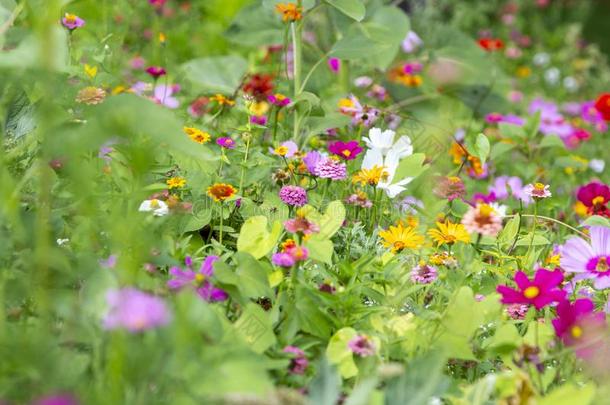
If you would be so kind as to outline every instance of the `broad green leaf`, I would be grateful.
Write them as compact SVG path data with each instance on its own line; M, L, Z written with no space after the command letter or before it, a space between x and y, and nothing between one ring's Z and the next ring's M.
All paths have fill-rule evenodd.
M331 321L322 308L319 298L309 290L305 288L298 288L295 300L295 316L301 329L306 332L327 340L331 333L332 327Z
M341 380L335 369L329 364L325 358L323 358L317 368L318 372L309 385L308 396L309 402L311 405L332 404L336 404L341 392Z
M268 313L263 310L259 305L250 302L245 308L240 318L235 322L234 327L237 334L242 337L251 349L257 353L262 353L276 342L276 338L273 329L271 320Z
M239 56L233 55L225 56L201 58L192 60L182 65L184 71L186 76L193 84L193 85L201 90L226 94L232 94L238 87L247 69L247 61Z
M501 245L512 244L516 237L518 232L521 219L519 214L517 214L508 221L501 232L498 236L497 240Z
M494 161L495 161L500 157L505 155L512 150L516 148L517 145L512 143L501 142L497 142L492 146L490 155L490 159Z
M310 132L314 134L318 134L332 128L340 128L345 126L349 124L351 120L350 117L343 114L329 114L323 117L310 117L305 121L305 125L309 126Z
M526 235L519 238L516 244L516 246L529 246L531 242L532 246L546 245L550 244L550 242L547 238L543 236L538 234L534 235L533 239L533 243L532 240L531 233Z
M263 8L258 4L253 4L244 8L238 13L228 29L225 33L225 37L230 41L241 46L261 46L276 43L281 43L283 40L283 24L281 18L275 13L271 13Z
M482 164L484 164L489 156L490 150L490 144L488 138L484 134L480 133L476 136L475 146L476 156L480 159Z
M538 405L572 405L576 404L581 405L587 405L592 404L596 393L596 388L594 384L590 383L582 387L580 387L573 383L568 383L568 384L560 387L554 390L546 396L539 399L536 403Z
M274 222L270 233L267 228L267 218L263 216L255 216L247 219L242 226L237 242L237 250L240 252L246 252L251 254L255 259L259 259L269 253L276 244L279 237L282 231L282 225L278 221Z
M306 213L306 218L316 224L320 227L320 231L311 238L320 240L329 239L340 229L345 219L346 211L344 206L341 201L336 200L329 203L324 214L321 214L314 208L308 205L303 208Z
M320 261L329 265L332 265L332 256L334 251L334 247L333 242L329 239L321 239L313 236L304 243L309 251L309 258Z
M526 134L524 128L520 126L504 123L500 123L498 126L501 134L506 137L513 138L525 138Z
M353 328L347 327L339 330L333 335L328 344L326 352L326 356L331 363L337 366L342 377L346 379L356 376L358 373L358 369L353 358L353 354L348 345L350 340L357 336L357 332Z
M565 149L565 145L563 141L558 136L550 135L548 136L543 137L539 144L539 148L551 148L555 147L563 149Z
M357 21L360 21L364 18L366 11L365 7L361 0L324 0L329 4L337 9L349 17Z
M237 263L236 274L239 278L239 283L238 287L242 295L249 298L257 298L265 296L269 298L273 293L269 285L269 276L270 270L265 269L263 263L258 261L250 254L242 252L238 252L234 257Z
M423 164L425 160L426 156L424 153L416 153L402 159L399 164L394 177L393 182L397 182L405 178L410 177L415 178L425 171L429 166Z
M610 220L601 216L594 215L586 219L582 222L581 226L602 226L610 228Z

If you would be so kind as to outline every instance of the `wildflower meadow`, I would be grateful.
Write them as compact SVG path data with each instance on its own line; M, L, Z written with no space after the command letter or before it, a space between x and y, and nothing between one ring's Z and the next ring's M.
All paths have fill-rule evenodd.
M610 176L607 168L610 113L610 6L600 0L0 0L0 405L216 404L315 405L610 405Z

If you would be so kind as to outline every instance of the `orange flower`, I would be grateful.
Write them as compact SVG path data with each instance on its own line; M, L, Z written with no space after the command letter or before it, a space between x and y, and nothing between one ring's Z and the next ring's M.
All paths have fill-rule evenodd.
M302 13L303 9L295 4L293 3L281 3L276 5L276 12L282 15L282 20L285 22L291 22L300 20L302 17Z
M235 101L227 97L222 94L217 94L214 96L210 97L211 102L212 101L216 101L219 105L226 105L231 106L235 105Z
M221 183L217 183L207 188L207 194L216 202L222 202L231 197L235 195L237 191L232 185Z

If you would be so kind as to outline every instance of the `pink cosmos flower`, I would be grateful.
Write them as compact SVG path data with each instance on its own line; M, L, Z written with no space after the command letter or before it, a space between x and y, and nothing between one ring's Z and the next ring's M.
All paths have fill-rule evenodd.
M595 312L593 302L585 298L575 300L573 304L566 300L560 303L557 307L557 318L552 321L556 333L566 346L575 346L576 355L582 358L588 358L595 353L596 346L600 343L606 326L605 315L603 312Z
M165 303L161 298L154 296L133 288L126 288L119 290L109 290L106 297L109 309L103 321L103 327L108 330L119 329L125 329L133 333L155 328L165 325L169 322L171 317Z
M184 270L175 266L170 269L169 273L173 278L167 282L167 286L171 289L178 290L188 286L192 286L200 297L207 302L223 301L228 298L228 294L223 290L214 286L209 280L214 274L213 264L220 258L214 255L209 255L203 262L198 272L194 272L191 267L193 262L190 257L185 258L186 269Z
M160 84L156 86L155 85L153 98L156 103L163 105L171 109L175 109L179 107L180 103L173 95L180 89L180 86L176 85L167 86L163 84Z
M63 17L61 21L63 26L69 30L72 31L85 25L85 21L76 15L68 13L66 13L64 17Z
M591 226L590 231L591 240L590 243L579 237L574 237L569 240L562 246L560 262L562 268L567 272L576 273L575 280L592 279L595 289L604 289L610 287L610 228L599 226Z
M328 147L329 152L345 160L354 160L363 150L363 149L356 140L352 140L347 142L337 141L330 143Z
M500 285L495 290L502 295L501 302L505 304L524 304L533 305L536 309L540 309L554 302L559 302L565 299L566 292L557 288L562 282L564 277L560 270L551 271L544 269L537 269L533 280L529 280L526 274L521 271L515 273L514 279L518 289L511 288L505 285Z
M162 76L166 75L166 71L163 67L157 66L151 66L146 69L147 73L156 80L157 79Z
M374 343L368 336L364 335L358 335L352 339L348 342L348 346L353 353L361 357L366 357L374 355L376 352L376 348Z
M223 148L228 149L232 149L234 148L236 143L232 138L228 137L221 137L216 140L217 144Z
M337 58L329 58L328 61L328 65L330 70L334 73L338 73L340 69L341 65L341 61Z

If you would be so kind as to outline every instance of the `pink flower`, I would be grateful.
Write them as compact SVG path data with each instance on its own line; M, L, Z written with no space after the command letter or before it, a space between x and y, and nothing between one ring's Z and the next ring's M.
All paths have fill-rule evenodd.
M509 316L513 319L518 320L523 320L525 317L529 308L529 306L524 304L511 304L506 307L506 311Z
M275 93L277 94L269 95L268 97L268 101L272 104L281 108L282 107L289 105L291 103L291 99L279 93Z
M353 160L364 150L360 146L357 141L353 140L347 142L337 141L333 142L329 144L328 149L330 153L339 157L345 160Z
M424 284L429 284L435 281L438 277L438 273L436 267L427 265L424 261L413 268L410 275L411 280L415 283Z
M586 358L595 353L595 349L596 343L600 343L606 324L604 312L595 312L593 302L588 299L578 299L572 304L567 300L560 303L557 307L557 318L552 321L556 333L566 346L575 346L575 351L577 356Z
M162 76L166 75L166 71L163 67L157 66L151 66L146 69L147 73L156 80L157 79Z
M68 13L66 13L64 17L63 17L61 21L63 26L69 30L72 31L85 25L85 21L76 15Z
M486 236L496 236L502 229L502 219L498 212L490 205L486 204L477 204L476 207L470 207L469 209L464 215L461 222L469 233L477 233Z
M435 188L432 190L435 195L441 198L446 199L450 201L463 198L466 192L464 182L458 177L451 176L447 177L443 177L437 178L438 182Z
M288 205L300 207L308 203L307 193L306 190L298 186L286 185L281 188L279 192L279 196L282 201Z
M295 262L303 261L307 260L308 256L308 249L304 247L299 246L296 246L286 249L286 253L290 255L292 257Z
M593 284L596 289L604 289L610 287L610 228L599 226L591 226L590 231L591 239L590 243L579 237L574 237L568 240L562 247L560 263L562 268L567 272L576 273L576 280L593 279Z
M315 175L319 177L334 180L344 180L347 176L347 169L345 163L339 162L332 158L325 158L318 163L315 168Z
M154 87L154 94L153 98L156 103L163 105L171 109L175 109L179 107L180 103L173 95L181 88L177 85L168 86L161 84Z
M129 62L131 69L136 70L140 70L144 69L145 64L145 60L143 57L139 56L134 56Z
M374 343L368 336L364 335L358 335L352 339L348 342L348 346L353 353L361 357L366 357L374 355L376 352L376 348Z
M139 332L165 325L170 322L170 314L164 301L160 298L143 292L134 288L125 288L120 290L110 290L107 294L107 302L110 307L103 321L104 328L109 330L116 329L125 329L131 332Z
M199 297L208 302L215 301L223 301L228 298L228 294L223 290L214 286L209 280L214 274L213 264L220 258L214 255L209 255L203 262L198 272L195 272L191 269L192 261L190 257L185 258L186 269L183 270L178 267L173 267L168 271L173 278L167 282L167 286L171 289L178 290L190 285L192 285Z
M283 350L284 353L288 353L292 355L291 362L289 368L290 373L295 374L304 374L309 364L304 351L297 347L293 346L286 346Z
M289 232L294 233L311 234L319 232L320 229L318 225L314 223L309 221L303 217L297 216L296 218L287 220L284 223L285 229Z
M540 183L536 183L534 184L529 184L525 186L523 190L525 194L535 199L542 199L547 198L553 196L549 189L551 185L547 185Z
M289 253L285 252L277 252L279 253L274 253L272 256L272 263L277 266L288 268L293 266L295 264L295 260L294 259Z
M406 36L402 43L402 48L405 53L412 53L416 51L420 47L423 45L423 42L419 36L413 31L409 31Z
M216 140L217 144L223 148L228 149L232 149L234 148L236 143L232 138L228 137L221 137Z
M262 126L266 125L267 121L267 117L265 116L251 116L250 118L250 122L254 124Z
M330 70L334 73L338 73L340 69L341 65L341 61L337 58L329 58L328 61L328 65Z
M563 275L560 270L551 271L544 269L537 269L533 280L529 280L526 274L521 271L516 272L514 279L518 289L511 288L505 285L501 285L497 287L496 291L502 295L501 302L505 304L523 304L534 305L535 309L540 309L554 302L559 302L565 299L566 292L557 287L563 282Z

